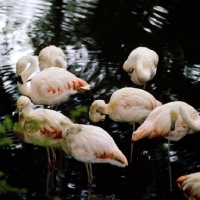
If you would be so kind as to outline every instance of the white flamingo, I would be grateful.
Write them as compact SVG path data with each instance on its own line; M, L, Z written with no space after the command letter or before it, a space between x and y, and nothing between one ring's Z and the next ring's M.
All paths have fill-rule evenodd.
M90 107L89 116L91 120L91 121L96 122L102 121L104 120L106 115L109 115L110 118L115 121L120 122L132 122L133 124L133 130L135 130L135 122L139 123L145 120L150 113L154 109L158 106L162 105L161 102L157 101L151 94L144 90L130 87L125 87L114 92L111 96L110 100L108 104L106 104L104 100L95 100ZM133 143L131 146L131 152L130 161L132 161L132 155Z
M128 57L128 59L124 62L123 69L130 75L132 82L136 84L137 85L144 85L144 90L145 88L146 82L150 81L155 75L157 70L158 60L159 60L158 56L156 52L145 47L138 47L132 51Z
M200 198L200 172L195 172L197 173L193 173L181 176L176 180L176 182L181 190L183 190L184 195L190 200L199 200Z
M39 66L40 70L41 71L48 68L53 67L51 66L58 67L66 69L67 67L66 57L62 49L53 45L51 45L42 49L39 54L38 58L39 62Z
M13 130L14 134L21 140L24 142L42 146L47 147L48 162L47 169L48 167L47 179L46 194L48 197L48 186L50 169L52 164L50 158L49 148L51 148L53 154L53 158L52 163L54 164L56 161L56 156L53 150L53 147L61 147L62 139L62 132L69 126L73 124L71 120L62 114L53 110L47 109L37 109L33 110L31 106L31 102L29 98L25 96L20 96L17 101L17 105L15 113L19 113L18 120L14 125Z
M116 166L120 167L124 167L128 165L127 159L124 155L119 149L115 143L112 137L105 131L101 128L96 126L78 124L74 124L70 126L63 132L62 137L63 137L62 148L66 154L72 156L77 160L81 162L85 163L88 177L88 184L90 188L93 180L92 175L92 167L91 163L109 163Z
M91 86L85 81L77 77L73 74L69 72L62 68L52 67L45 69L34 76L30 82L30 87L27 86L27 81L31 74L36 70L37 66L36 59L32 56L24 56L19 59L16 65L16 72L18 89L22 95L29 97L34 104L38 104L47 105L53 106L62 102L67 101L70 95L72 95L80 91L80 92L84 93L86 91L90 91ZM29 62L31 65L27 66Z
M170 190L172 191L171 169L170 160L170 141L177 141L179 140L187 134L193 133L200 130L200 118L198 113L193 107L186 103L181 101L174 101L176 102L171 102L158 107L153 110L146 119L137 130L133 132L132 137L132 144L135 140L136 141L145 137L152 138L159 137L163 137L167 139L168 141L168 151L170 182Z

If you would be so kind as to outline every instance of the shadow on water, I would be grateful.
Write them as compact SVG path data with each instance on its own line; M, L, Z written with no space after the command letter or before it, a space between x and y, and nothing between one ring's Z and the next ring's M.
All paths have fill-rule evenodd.
M199 17L199 2L183 0L157 1L134 1L126 0L122 1L56 0L37 0L29 2L22 0L16 1L8 0L2 2L0 13L0 51L1 57L0 70L0 90L1 94L0 103L1 110L0 115L2 121L6 115L10 116L15 109L15 103L20 94L17 89L15 77L15 64L20 57L27 54L37 56L40 50L45 47L53 44L62 48L67 56L68 70L92 84L94 99L103 99L107 102L114 91L125 86L138 87L131 82L127 74L123 71L122 66L131 51L138 46L145 46L156 51L159 56L158 72L155 78L147 84L147 90L163 103L178 100L185 101L199 110L199 93L200 89L199 80L200 71L199 52L200 40ZM107 164L93 164L94 181L91 191L88 192L86 171L84 164L77 161L70 157L66 157L61 150L57 150L58 162L56 168L56 189L51 191L54 200L65 199L88 199L88 193L91 199L138 199L157 199L162 200L185 199L181 191L173 184L173 192L169 192L169 184L167 160L167 142L164 138L150 140L144 139L135 143L133 163L123 169ZM0 197L5 199L44 199L46 176L46 148L23 143L13 135L12 131L8 131L7 136L13 140L13 144L0 147L0 171L4 172L4 178L7 183L14 187L27 189L27 193L20 196L14 193L8 193ZM91 103L80 94L70 97L66 103L59 105L57 109L77 123L98 125L111 134L120 149L129 159L130 149L130 143L132 124L114 122L107 117L105 121L94 124L89 120L88 111ZM182 174L199 171L200 161L200 150L199 145L200 137L197 133L189 135L177 142L171 143L172 175L173 183Z

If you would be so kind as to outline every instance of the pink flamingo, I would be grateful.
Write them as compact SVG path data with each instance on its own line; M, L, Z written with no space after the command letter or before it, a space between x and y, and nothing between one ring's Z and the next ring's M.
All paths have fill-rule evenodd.
M72 156L77 160L81 162L85 163L88 177L88 186L91 187L93 179L92 176L92 167L91 163L109 163L116 166L120 167L124 167L128 165L127 159L124 155L119 149L111 136L105 131L102 128L90 125L74 124L70 126L63 132L62 137L63 137L62 148L66 154Z
M158 56L156 52L145 47L138 47L132 51L128 57L128 59L124 62L123 69L130 75L132 82L136 84L137 85L144 85L144 90L145 88L146 82L150 81L155 75L157 70L158 60L159 60Z
M193 107L186 103L181 101L177 101L175 102L171 102L158 107L153 110L146 119L137 130L133 132L132 137L132 144L135 140L136 141L145 137L148 137L149 139L157 137L165 137L168 141L168 157L170 185L170 190L172 191L171 169L170 158L170 141L177 141L184 137L187 134L193 133L200 130L200 118L198 113Z
M58 67L66 69L67 67L66 57L62 49L53 45L51 45L42 49L39 54L38 58L39 62L39 66L40 70L41 71L48 68L53 67L51 66Z
M200 172L195 172L197 173L193 173L186 175L184 175L180 177L176 180L176 182L181 190L183 190L184 195L190 200L200 200Z
M111 96L109 103L107 104L102 100L95 100L90 107L89 116L91 120L91 121L96 122L102 121L104 120L106 115L109 115L110 118L115 121L120 122L132 122L133 124L133 132L135 129L135 122L139 123L145 120L150 113L154 109L158 106L162 105L161 103L154 98L151 94L144 90L130 87L125 87L114 92ZM131 150L130 163L132 160L132 154L133 144L131 144Z
M39 109L33 110L31 106L31 102L29 98L25 96L20 96L17 101L17 105L15 113L19 113L18 122L14 124L13 131L16 136L24 142L33 144L47 147L48 162L47 169L48 167L47 177L46 194L48 197L48 190L49 176L51 165L50 155L49 148L51 148L53 156L52 164L56 163L56 156L54 152L53 147L61 147L62 139L62 132L68 127L74 123L68 118L60 113L53 110L47 109Z
M33 56L24 56L19 59L16 65L16 72L18 89L22 95L29 97L34 104L48 105L53 106L65 101L72 95L80 92L84 93L86 91L90 91L91 86L85 81L77 77L73 74L69 72L62 68L52 67L45 69L34 76L30 82L30 86L27 86L27 81L30 76L36 69L37 65L36 61ZM31 65L27 66L29 62Z

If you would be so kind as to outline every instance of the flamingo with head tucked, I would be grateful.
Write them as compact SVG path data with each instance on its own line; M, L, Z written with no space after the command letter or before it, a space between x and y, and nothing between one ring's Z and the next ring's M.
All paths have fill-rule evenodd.
M171 102L158 107L153 110L146 119L137 130L133 132L132 137L132 143L136 141L145 137L152 138L159 137L163 137L167 139L168 141L168 153L170 181L170 190L172 191L171 169L170 160L170 141L177 141L184 137L187 134L193 133L200 130L200 117L198 113L193 107L186 103L181 101L174 101L176 102Z
M179 177L176 181L176 182L181 190L183 190L184 195L190 200L200 200L200 172L196 172L196 173L187 174Z
M145 47L138 47L132 51L128 57L128 59L124 62L123 69L130 75L132 82L136 84L137 85L144 85L144 90L145 88L146 82L150 81L155 76L157 69L158 61L159 59L157 53L154 51Z
M91 163L109 163L116 166L120 167L124 167L128 165L127 159L124 155L119 149L111 136L105 131L102 128L90 125L74 124L70 126L63 132L62 137L63 137L62 148L66 154L72 156L77 160L85 163L88 177L88 184L90 188L93 180L92 175L92 167Z
M53 66L54 67L58 67L66 69L67 67L66 57L62 49L53 45L51 45L42 49L39 54L38 58L39 62L39 66L40 70L41 71L45 69L49 68Z
M152 111L154 109L158 106L162 105L161 102L157 101L151 94L144 90L130 87L125 87L114 92L111 96L109 103L107 104L102 100L95 100L90 107L89 116L91 120L91 121L96 122L102 121L104 120L106 115L109 115L110 118L115 121L120 122L133 122L134 128L133 128L135 131L135 122L139 123L145 120L147 117ZM132 153L133 145L131 145L131 154L130 159L132 162Z
M13 130L14 134L20 139L24 142L33 144L47 147L48 159L48 167L47 180L46 195L48 195L48 189L49 175L51 166L51 162L49 152L49 148L51 148L53 154L53 158L52 163L55 163L56 157L52 147L61 147L62 139L62 132L68 127L74 123L68 118L60 113L53 110L47 109L37 109L33 110L31 106L31 102L29 98L25 96L20 96L17 101L17 105L15 113L19 113L18 120L14 125Z
M36 70L37 66L36 59L32 56L24 56L19 59L16 65L16 73L18 89L22 95L29 97L34 104L48 105L53 106L65 101L72 95L80 92L84 93L85 91L89 91L92 97L90 88L91 87L87 82L62 68L55 67L51 67L44 70L35 75L30 82L30 86L27 86L27 81L31 74Z

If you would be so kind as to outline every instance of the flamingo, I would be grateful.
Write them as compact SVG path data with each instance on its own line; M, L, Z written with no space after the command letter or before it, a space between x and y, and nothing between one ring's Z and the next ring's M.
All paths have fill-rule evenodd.
M177 141L184 137L186 134L190 134L200 130L200 118L198 113L193 107L186 103L181 101L177 101L173 102L167 103L154 109L149 115L143 123L137 130L133 132L132 137L132 144L135 140L136 141L145 137L148 137L149 139L157 137L163 137L167 139L168 141L168 160L169 168L170 188L171 192L172 190L171 165L170 162L170 141Z
M39 66L40 70L41 71L48 68L53 67L51 66L58 67L66 69L67 67L66 57L62 49L53 45L51 45L42 49L39 54L38 58L39 62Z
M176 182L181 190L183 190L185 196L190 200L199 200L200 198L200 172L195 172L197 173L193 173L186 175L180 176L176 181Z
M157 70L158 61L159 59L157 53L154 51L145 47L138 47L132 51L128 57L128 59L124 62L123 69L130 75L132 82L136 84L137 85L144 85L144 90L147 82L154 78L155 75Z
M47 147L48 162L47 169L48 169L47 176L46 194L48 197L48 189L49 175L51 166L51 162L50 157L49 148L51 149L53 156L52 164L56 163L56 156L54 152L53 147L61 147L62 139L62 132L69 126L73 124L69 118L60 113L53 110L47 109L37 109L33 110L31 106L31 102L29 98L25 96L20 96L17 101L17 105L15 113L19 113L18 122L14 124L13 132L18 138L24 142L33 144Z
M45 69L34 76L30 82L30 87L27 86L27 81L31 74L36 70L37 66L36 59L32 56L22 56L16 64L16 73L18 89L22 95L29 97L34 104L40 104L53 106L68 100L69 96L75 94L79 91L83 93L86 91L89 91L91 95L90 87L91 87L87 82L77 77L73 74L69 72L62 68L52 67ZM27 67L28 62L31 64Z
M135 122L139 123L145 120L152 110L156 108L158 106L162 105L161 102L157 101L151 94L144 90L130 87L125 87L114 92L111 96L110 100L108 104L106 104L104 100L95 100L90 107L89 114L90 121L97 122L105 120L105 116L108 115L113 120L119 122L133 122L133 130L135 130ZM130 162L132 162L132 156L133 142L131 145L131 151Z
M128 165L127 159L124 155L119 149L111 136L105 131L101 128L96 126L91 125L73 124L68 127L63 133L62 136L63 140L62 144L62 148L65 153L73 157L77 160L84 163L86 167L88 179L88 186L91 187L93 179L92 176L92 167L91 163L109 163L116 166L120 167L124 167Z

